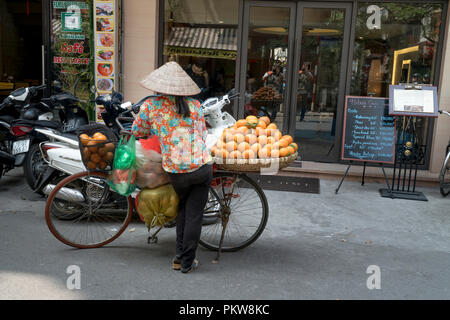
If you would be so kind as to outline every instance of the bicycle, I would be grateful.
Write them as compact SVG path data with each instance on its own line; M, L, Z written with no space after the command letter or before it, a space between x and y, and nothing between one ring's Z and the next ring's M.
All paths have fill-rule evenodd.
M441 169L439 177L440 185L440 191L442 195L442 196L446 197L450 192L450 140L446 148L446 156ZM442 110L439 110L439 113L444 114L450 117L450 113L446 111Z
M131 222L135 208L133 198L138 196L137 192L127 197L121 196L110 189L107 180L107 173L98 171L84 171L70 176L59 182L48 197L45 210L45 217L48 228L55 237L64 244L77 248L99 248L115 240L124 232ZM252 179L244 173L226 172L215 169L207 203L205 207L204 216L210 223L203 224L200 243L204 247L218 252L216 261L222 252L228 252L240 250L248 246L258 239L265 227L268 219L269 209L267 199L261 187ZM66 219L61 219L60 203L63 202L67 213L70 217ZM147 239L150 244L154 239L163 226Z

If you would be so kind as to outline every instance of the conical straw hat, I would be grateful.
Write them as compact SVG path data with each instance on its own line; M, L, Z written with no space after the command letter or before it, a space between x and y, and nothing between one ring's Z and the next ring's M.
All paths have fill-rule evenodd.
M185 71L181 67L178 63L172 61L167 63L150 73L140 84L145 88L162 94L180 96L191 96L199 94L201 91L197 85Z

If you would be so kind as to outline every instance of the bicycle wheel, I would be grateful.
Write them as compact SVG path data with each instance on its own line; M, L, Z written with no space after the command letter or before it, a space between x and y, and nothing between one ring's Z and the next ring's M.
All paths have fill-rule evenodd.
M450 151L447 155L440 173L440 178L439 176L440 184L440 190L441 194L445 197L450 193Z
M118 237L126 228L130 222L133 212L133 204L131 196L125 197L111 191L106 181L106 174L101 172L82 172L70 176L58 183L47 199L45 214L47 226L56 238L67 245L78 248L97 248L109 243ZM69 217L67 219L61 218L61 202L65 203L64 207Z
M226 222L226 227L221 250L225 252L237 251L250 245L260 236L266 225L269 211L266 196L258 184L250 178L244 174L235 175L226 173L221 173L213 175L214 184L210 190L210 195L205 210L205 215L212 217L214 215L218 217L215 223L202 226L201 238L199 243L206 248L213 250L218 250L220 241L222 234L222 227Z

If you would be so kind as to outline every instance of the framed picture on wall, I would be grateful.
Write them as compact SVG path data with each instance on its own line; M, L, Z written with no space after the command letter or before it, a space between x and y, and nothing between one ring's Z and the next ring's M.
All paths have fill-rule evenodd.
M437 87L428 85L411 85L408 84L404 85L390 85L389 90L389 115L406 116L435 117L439 116L438 115Z

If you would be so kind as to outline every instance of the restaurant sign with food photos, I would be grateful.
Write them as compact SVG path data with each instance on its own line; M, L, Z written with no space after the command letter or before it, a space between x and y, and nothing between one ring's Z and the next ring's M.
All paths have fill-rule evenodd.
M50 75L50 81L59 80L64 90L75 93L77 97L85 101L92 101L91 85L95 84L98 95L111 93L113 89L119 91L121 90L118 74L120 70L120 59L119 54L120 42L121 0L79 0L77 1L52 1L50 8L50 53L51 65L49 69ZM84 106L91 120L102 121L101 117L102 107L91 103Z
M114 90L119 90L118 83L118 68L120 67L118 62L119 42L119 29L120 15L118 14L120 10L118 0L104 1L106 0L94 0L94 18L95 30L94 34L95 44L95 81L98 95L110 93ZM96 109L96 121L102 122L101 113L103 110L103 106L97 104Z

